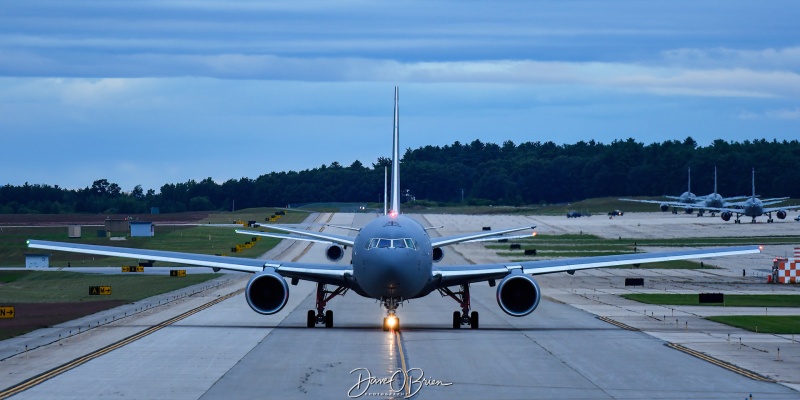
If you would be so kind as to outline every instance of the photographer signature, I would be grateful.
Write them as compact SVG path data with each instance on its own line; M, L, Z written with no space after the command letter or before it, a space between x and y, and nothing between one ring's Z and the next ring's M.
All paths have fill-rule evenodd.
M381 378L373 376L367 368L357 368L349 372L352 374L357 371L359 371L357 383L351 387L348 393L348 397L353 398L358 398L365 395L372 396L393 396L405 392L404 398L408 399L416 395L425 386L451 386L453 382L446 382L429 378L425 378L423 370L419 368L413 368L406 370L399 369L389 376ZM385 391L378 393L367 393L372 385L383 386L387 386Z

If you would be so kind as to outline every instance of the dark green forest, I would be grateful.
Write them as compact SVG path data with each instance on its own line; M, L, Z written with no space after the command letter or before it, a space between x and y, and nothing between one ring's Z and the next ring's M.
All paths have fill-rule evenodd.
M561 145L550 142L528 142L517 144L507 141L500 145L476 140L468 144L456 142L451 145L407 149L402 159L401 189L404 199L440 203L458 203L462 201L471 204L522 205L571 202L593 197L678 195L687 189L688 166L692 171L692 192L701 196L713 192L713 168L718 168L718 190L723 196L748 195L751 191L751 167L756 169L756 191L760 196L800 198L800 144L797 140L780 142L763 140L736 142L717 140L707 147L700 146L690 137L682 141L673 140L646 145L633 139L619 140L606 144L592 141ZM357 161L346 167L336 162L310 170L268 173L254 178L232 179L220 184L210 179L164 184L158 192L137 186L126 193L119 185L102 178L82 189L65 189L47 184L6 185L0 188L0 213L148 213L151 207L159 207L162 212L230 210L234 202L236 209L316 202L382 202L385 166L390 165L390 159L380 158L369 167Z

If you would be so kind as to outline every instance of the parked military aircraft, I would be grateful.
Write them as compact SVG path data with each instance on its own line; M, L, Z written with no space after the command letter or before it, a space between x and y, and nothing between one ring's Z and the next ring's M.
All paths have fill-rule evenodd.
M717 171L715 166L714 171L714 189L713 193L703 196L696 196L689 191L685 192L680 196L664 196L678 200L673 202L667 201L631 199L621 199L619 200L647 203L659 204L662 211L666 212L672 207L673 214L676 214L678 209L683 208L686 214L692 214L696 208L698 217L703 216L705 211L709 211L712 217L716 215L718 209L737 206L742 203L733 203L734 200L741 200L749 198L751 196L745 196L723 197L718 193L717 186ZM765 204L774 204L787 198L772 198L761 200ZM689 186L691 181L691 170L689 167Z
M673 214L677 213L678 209L683 208L687 214L691 214L696 206L697 203L701 201L695 194L691 192L691 169L689 166L688 171L688 184L687 191L678 196L663 196L675 200L675 201L644 200L636 199L621 198L618 200L644 203L659 204L662 211L667 212L672 206Z
M750 198L743 202L737 203L727 204L726 207L716 209L716 211L721 213L720 216L725 221L729 221L734 213L736 216L735 223L740 223L740 216L744 215L752 218L752 223L756 223L756 217L764 215L768 216L768 223L773 223L772 213L776 213L776 216L780 219L784 219L787 215L787 211L800 209L800 206L776 207L764 207L782 199L773 199L773 201L765 202L755 196L755 173L753 167L752 172L752 194Z
M444 255L443 247L457 243L496 239L506 234L535 228L530 226L441 237L430 237L426 228L410 217L402 214L400 209L399 126L398 92L395 88L391 197L391 206L388 212L365 225L354 237L269 225L270 228L289 233L284 238L325 242L330 244L325 254L333 261L341 259L346 247L352 248L352 262L348 264L324 264L243 258L34 240L28 240L28 246L33 248L178 263L254 273L245 288L245 300L255 312L266 315L278 313L286 305L289 295L288 278L293 286L303 279L316 283L316 308L307 312L307 327L323 324L327 327L333 327L333 311L325 309L330 300L351 290L361 296L380 301L388 314L383 321L383 330L398 329L397 307L403 302L422 297L435 291L456 301L460 309L452 314L452 328L468 325L472 328L479 328L479 314L471 309L470 285L481 281L497 287L497 304L504 312L515 317L525 316L536 310L541 298L541 289L532 276L561 272L573 273L578 270L633 264L757 253L761 250L756 246L747 246L664 252L518 262L511 261L479 265L437 265ZM267 234L262 232L241 231L247 234Z

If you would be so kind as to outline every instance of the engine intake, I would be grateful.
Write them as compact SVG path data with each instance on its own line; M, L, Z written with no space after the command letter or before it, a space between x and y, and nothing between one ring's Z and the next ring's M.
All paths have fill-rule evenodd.
M660 208L662 212L666 212L669 211L669 205L667 204L662 204L661 203Z
M273 271L269 270L254 275L249 281L245 289L246 299L249 305L255 312L265 315L269 315L277 313L286 305L289 295L289 288L286 282L280 275Z
M540 288L534 279L527 275L519 274L515 274L505 278L499 283L497 291L497 300L498 304L503 311L511 316L520 317L527 315L534 311L540 302L541 294Z
M439 247L435 247L432 251L432 258L433 262L438 262L442 260L444 256L445 253L443 249Z
M785 219L787 215L786 211L782 210L778 210L780 211L777 211L776 216L780 219Z
M732 213L727 211L721 213L720 216L724 221L730 221L732 214Z
M344 251L342 247L334 244L328 247L325 252L326 257L331 261L335 262L341 260L344 254Z

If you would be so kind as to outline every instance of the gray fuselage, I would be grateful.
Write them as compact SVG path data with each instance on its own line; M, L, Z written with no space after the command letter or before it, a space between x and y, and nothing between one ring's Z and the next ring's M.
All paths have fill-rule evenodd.
M409 299L425 295L432 290L432 248L430 238L424 228L417 221L402 215L385 215L377 218L362 228L354 241L352 256L353 276L359 288L369 297L379 299Z

